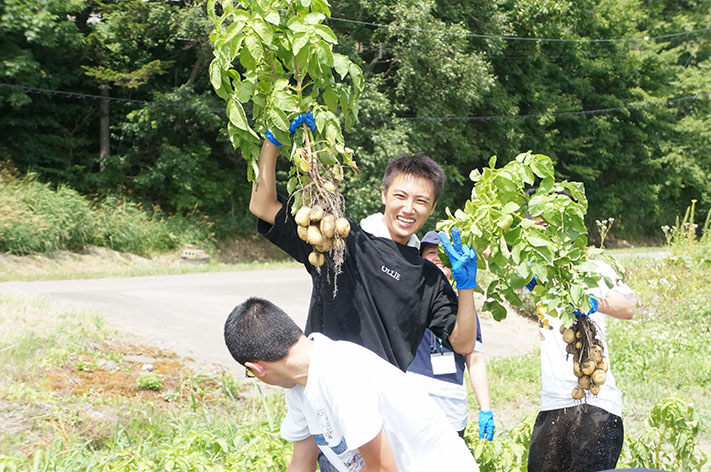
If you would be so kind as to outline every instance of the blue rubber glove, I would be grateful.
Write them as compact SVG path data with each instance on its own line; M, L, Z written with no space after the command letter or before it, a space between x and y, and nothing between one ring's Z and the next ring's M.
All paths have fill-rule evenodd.
M439 239L450 261L454 279L456 283L457 289L474 289L477 285L476 281L477 267L477 256L475 251L466 245L462 245L461 241L461 237L458 227L452 228L452 242L446 233L442 231L438 232Z
M265 138L269 140L270 142L276 146L282 146L282 145L274 136L268 128L265 133Z
M589 297L590 310L586 313L580 311L576 309L573 311L574 315L579 316L586 316L586 317L598 311L598 301L595 297Z
M300 114L292 120L291 120L289 128L290 135L293 135L296 130L302 123L306 123L309 128L314 131L316 127L314 116L310 110Z
M492 411L480 410L479 415L478 423L479 427L479 438L486 438L486 440L491 441L493 440L495 430L495 426L493 416L494 416Z
M525 286L525 288L531 293L536 286L537 284L537 278L534 274L532 278Z
M306 123L309 128L314 131L316 127L315 120L311 111L300 114L290 121L289 132L292 136L296 130L302 123ZM265 138L277 146L283 146L274 136L268 128L265 133Z

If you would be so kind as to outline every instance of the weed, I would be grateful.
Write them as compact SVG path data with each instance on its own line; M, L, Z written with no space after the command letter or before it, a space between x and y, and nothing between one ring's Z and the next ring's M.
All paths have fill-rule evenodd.
M136 380L136 384L138 388L148 390L157 391L161 390L163 386L163 382L161 378L154 374L143 374Z

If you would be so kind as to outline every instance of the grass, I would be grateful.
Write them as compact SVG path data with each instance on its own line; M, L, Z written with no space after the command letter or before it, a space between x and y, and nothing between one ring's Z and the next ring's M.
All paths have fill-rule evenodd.
M30 299L0 295L0 397L0 470L90 470L94 471L213 470L258 471L284 469L289 461L291 446L277 435L284 412L283 398L278 395L247 395L247 387L226 374L203 375L193 373L172 355L148 346L132 345L130 340L104 325L100 317L91 312L54 308L42 299ZM137 352L146 353L155 358L155 371L162 379L160 391L142 389L136 383L142 376L140 366L126 361L124 355Z
M17 176L15 172L0 165L0 251L18 255L50 253L60 250L80 251L90 245L95 245L142 255L148 255L179 248L186 244L193 244L211 251L215 246L213 224L204 216L199 215L166 217L156 208L145 209L138 203L112 195L91 201L65 185L54 188L38 181L34 175Z
M107 326L96 313L55 307L40 299L0 296L0 470L166 470L284 470L290 457L290 445L279 438L278 429L285 410L281 394L256 393L240 380L224 374L197 374L186 368L178 357L146 346L137 346ZM633 444L647 430L646 419L655 404L668 397L679 397L694 408L694 420L698 422L700 447L711 453L711 400L707 388L711 381L711 264L691 265L687 258L637 258L627 264L627 281L637 293L636 317L631 321L610 320L607 331L613 371L622 393L627 444ZM518 470L525 459L531 423L540 405L540 364L538 351L521 356L491 359L488 364L492 402L497 421L497 440L489 444L477 441L475 413L466 431L482 470ZM141 367L125 361L126 354L146 353L156 358L154 374L162 381L160 391L140 388ZM619 465L633 465L627 445ZM469 406L478 409L472 393ZM187 267L204 270L204 266Z
M4 268L0 274L0 282L21 281L56 280L67 280L118 277L128 277L158 275L170 275L212 272L225 272L270 269L281 269L301 267L298 263L291 261L272 261L230 264L217 262L209 262L202 264L191 264L183 262L172 255L168 258L157 258L148 260L144 263L134 264L129 263L122 266L113 264L101 267L87 267L73 268L71 266L40 262L40 266L32 270L21 262L27 260L21 257L17 264Z

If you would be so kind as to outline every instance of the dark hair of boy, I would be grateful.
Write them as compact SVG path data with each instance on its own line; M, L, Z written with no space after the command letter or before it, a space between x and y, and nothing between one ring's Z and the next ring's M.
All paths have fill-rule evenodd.
M276 362L286 357L290 348L304 333L289 316L280 308L267 300L256 297L251 297L233 310L225 321L224 332L225 342L233 358L242 365L248 361L259 361Z
M438 201L442 193L445 180L445 173L441 166L429 157L421 153L407 155L403 155L389 161L384 173L382 184L383 188L387 190L395 177L402 174L407 175L411 175L423 178L431 182L433 186L434 196L434 202Z

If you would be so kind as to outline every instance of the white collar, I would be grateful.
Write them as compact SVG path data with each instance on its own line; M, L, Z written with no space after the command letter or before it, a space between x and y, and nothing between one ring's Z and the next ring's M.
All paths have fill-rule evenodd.
M391 236L384 221L384 215L381 213L375 213L361 220L360 225L363 230L374 236L392 240ZM420 248L420 239L414 234L410 236L410 237L406 245L418 249Z

